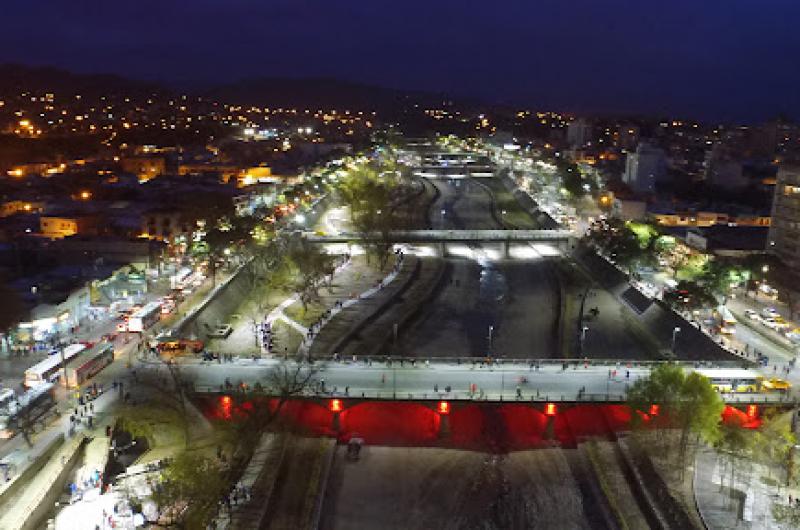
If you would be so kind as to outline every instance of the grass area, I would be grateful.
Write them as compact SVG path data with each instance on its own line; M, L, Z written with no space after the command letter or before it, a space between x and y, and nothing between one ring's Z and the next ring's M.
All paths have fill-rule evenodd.
M318 320L327 308L327 305L319 302L313 302L309 303L307 309L304 309L303 305L298 301L285 309L284 312L289 318L307 327Z
M503 222L513 228L520 229L535 229L539 227L531 216L522 208L517 200L505 187L502 183L493 179L486 179L488 182L481 182L491 190L495 199L496 210Z
M291 356L296 354L303 339L302 335L292 327L280 320L276 320L273 325L273 333L275 334L276 342L276 348L278 353L285 352Z

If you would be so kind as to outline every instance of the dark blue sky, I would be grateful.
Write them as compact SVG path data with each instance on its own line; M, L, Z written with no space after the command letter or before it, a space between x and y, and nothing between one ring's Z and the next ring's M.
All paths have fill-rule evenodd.
M582 111L666 113L717 119L759 120L783 112L800 119L800 1L796 0L410 0L127 0L4 0L1 14L0 61L59 66L78 71L119 73L130 77L159 80L227 82L250 76L329 76L396 87L438 90L501 102L516 102L539 108Z

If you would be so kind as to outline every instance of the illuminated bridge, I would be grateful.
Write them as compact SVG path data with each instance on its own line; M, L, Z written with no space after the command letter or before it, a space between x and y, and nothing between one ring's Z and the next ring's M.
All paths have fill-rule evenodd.
M308 393L309 398L334 398L360 400L484 402L571 403L621 403L625 401L628 387L639 378L646 377L657 362L637 362L629 364L606 361L583 362L572 360L524 361L491 365L469 360L449 363L439 362L428 364L420 360L412 364L407 359L402 365L397 360L389 366L383 362L316 362L315 386ZM192 362L183 365L183 370L190 375L198 392L216 393L228 391L241 383L252 389L279 362L269 359L224 364ZM774 393L731 393L721 395L727 403L738 406L793 404L788 394ZM686 363L687 370L693 365Z
M306 432L335 437L344 441L356 436L371 444L435 446L501 451L534 447L556 441L568 447L589 436L609 436L631 429L634 416L646 422L659 415L659 407L653 404L645 411L633 411L624 403L627 386L647 374L652 363L636 363L630 367L613 363L596 366L568 361L566 367L559 363L543 364L537 369L524 364L489 367L471 363L450 365L421 363L387 366L383 363L328 363L314 377L314 383L306 395L288 400L279 414ZM279 400L256 390L255 383L265 376L273 362L262 360L220 365L186 364L183 370L196 378L195 390L206 413L220 419L232 419L255 406L277 408ZM728 394L723 396L727 403L721 418L751 428L757 427L766 408L788 409L796 403L783 394Z

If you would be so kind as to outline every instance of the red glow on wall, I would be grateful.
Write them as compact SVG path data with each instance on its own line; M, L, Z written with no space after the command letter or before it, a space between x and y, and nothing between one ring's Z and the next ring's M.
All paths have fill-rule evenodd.
M450 406L449 402L445 401L439 401L437 409L440 415L448 415L450 412Z
M220 410L220 414L223 419L230 419L232 415L232 398L226 395L221 397L219 405Z
M342 408L342 403L340 399L332 399L329 404L329 408L331 412L341 412L343 407Z
M647 413L651 416L656 416L658 415L660 410L660 406L657 404L653 404L650 406L649 413Z
M547 403L545 406L544 410L544 414L547 416L555 416L557 413L557 405L553 403Z

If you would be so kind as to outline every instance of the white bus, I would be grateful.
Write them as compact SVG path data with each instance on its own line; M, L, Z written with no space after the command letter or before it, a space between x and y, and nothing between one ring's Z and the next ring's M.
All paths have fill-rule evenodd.
M15 413L17 408L17 401L16 394L13 389L7 388L3 388L0 392L0 414L7 415Z
M161 314L161 304L158 302L150 302L130 316L128 322L128 331L133 332L142 332L160 320Z
M80 386L84 382L98 373L114 361L114 344L107 342L103 342L81 355L68 365L66 370L67 378L67 386L70 388L75 388Z
M62 368L62 355L57 354L48 356L48 357L25 371L24 376L24 385L29 388L53 381L57 379L59 370ZM84 344L77 343L65 347L63 351L63 357L66 363L87 349Z
M54 385L51 383L45 383L28 390L17 399L10 406L14 410L0 415L0 438L5 439L11 438L16 434L18 419L21 419L26 422L38 421L52 412L55 404L55 398L53 390Z
M763 377L759 373L752 370L735 368L731 369L727 368L707 368L694 370L709 380L711 384L718 392L725 393L755 393L760 391Z

